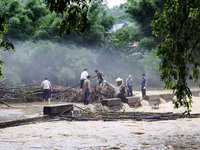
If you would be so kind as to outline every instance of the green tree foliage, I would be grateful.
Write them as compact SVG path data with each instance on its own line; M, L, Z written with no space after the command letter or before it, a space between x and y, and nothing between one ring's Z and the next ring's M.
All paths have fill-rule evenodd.
M128 28L122 28L118 30L117 31L115 34L114 41L113 45L115 48L116 49L122 50L127 47L129 40L129 36L130 36Z
M152 86L153 87L161 87L163 86L161 82L159 82L160 80L159 74L159 70L157 70L157 68L159 65L161 61L159 58L155 59L156 58L157 50L158 49L154 49L150 51L146 53L146 54L142 60L142 62L144 69L145 72L148 77L148 84Z
M159 69L161 78L165 84L165 88L174 90L177 96L177 101L174 102L176 107L184 106L188 109L188 113L192 102L192 95L187 82L188 78L194 81L198 81L199 77L199 71L200 63L199 59L200 53L199 48L200 50L200 0L168 0L165 6L163 14L156 13L155 16L159 19L152 22L152 25L154 29L154 34L163 38L163 42L159 45L157 55L162 59L161 64Z
M82 32L86 31L90 31L90 24L87 17L87 13L89 6L89 2L90 4L91 0L87 1L88 0L64 0L66 1L60 0L56 0L58 1L52 0L44 0L51 11L56 11L54 12L63 14L64 18L61 22L60 29L60 37L62 37L64 32L65 32L68 34L72 31L78 30L78 31Z
M137 57L133 59L137 59L139 60L143 59L143 56L150 51L156 48L160 40L160 39L152 35L152 29L150 25L151 21L155 19L154 15L156 11L162 11L164 4L165 0L127 0L127 2L121 5L121 8L125 9L125 13L129 15L129 21L132 21L130 25L122 27L125 29L129 36L126 36L122 43L120 39L118 39L118 32L116 32L115 37L113 44L115 47L113 48L122 49L124 50L122 51L127 51L129 55L133 56L133 55ZM133 46L134 41L139 43L137 47ZM120 46L121 47L116 47L116 46ZM128 58L132 58L134 57L130 57Z
M92 3L90 8L89 9L88 14L88 18L91 23L91 33L90 35L86 33L75 32L70 35L67 35L63 38L65 38L69 41L74 42L72 41L76 41L76 45L77 43L87 47L93 47L104 46L106 41L107 33L112 27L114 24L114 17L108 14L104 5L99 2L101 1L96 1Z
M101 4L101 0L93 2L88 9L87 14L87 19L90 23L90 28L91 34L81 32L76 30L70 34L64 35L63 39L59 40L59 31L58 26L60 26L60 22L66 14L61 15L55 12L51 12L47 9L42 0L26 0L23 4L18 1L14 0L5 1L7 0L2 0L0 3L1 11L2 11L8 14L6 27L8 28L8 32L4 35L7 37L19 40L31 40L48 39L54 41L61 41L66 43L77 44L85 46L89 45L94 47L100 45L104 45L108 30L110 30L114 23L114 17L108 14L105 7Z
M56 30L57 26L58 26L61 19L59 16L56 19L56 14L54 13L51 14L46 8L43 4L41 0L28 0L22 4L18 1L13 0L9 0L9 4L6 0L2 0L1 4L0 2L0 7L3 8L2 11L7 14L7 21L8 19L6 26L8 30L8 32L4 35L7 37L16 39L21 40L44 38L48 39L49 38L54 39L55 35L57 34L58 30Z
M161 12L163 8L165 1L166 0L127 0L127 2L121 6L124 8L125 8L125 12L130 15L131 18L138 23L141 27L143 32L144 32L145 36L152 36L152 30L150 25L152 20L155 19L154 16L155 12L157 11Z
M140 39L139 46L140 52L145 53L146 51L150 51L154 49L157 45L157 43L153 37L142 37L144 38Z
M104 5L102 3L101 5L101 0L99 1L94 1L89 9L88 14L88 18L91 23L91 34L89 35L85 33L83 33L83 34L85 38L83 41L84 43L88 43L86 44L89 45L93 47L96 45L104 45L105 43L105 39L107 35L107 32L111 29L114 24L114 17L108 14Z
M0 11L0 53L2 53L4 51L12 51L10 50L14 51L14 47L12 43L8 40L6 39L2 39L3 37L3 35L7 30L5 26L6 19L6 15L2 14L1 13ZM1 59L0 62L0 77L4 77L2 73L3 63L4 63Z
M118 23L123 23L128 19L128 15L125 14L124 9L119 7L120 6L115 6L112 8L107 8L108 13L113 16L115 17L115 22Z

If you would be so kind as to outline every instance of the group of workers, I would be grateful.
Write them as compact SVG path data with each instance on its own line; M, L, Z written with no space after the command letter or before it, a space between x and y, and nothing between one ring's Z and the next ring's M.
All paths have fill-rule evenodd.
M88 69L83 69L85 70L81 73L80 84L80 88L83 89L84 95L84 105L88 105L89 104L90 94L92 92L91 88L91 84L90 81L92 78L88 73ZM51 83L48 80L48 78L44 78L46 79L41 83L41 87L43 90L43 98L44 102L47 96L48 99L49 104L51 100L51 95L52 87ZM127 79L125 84L127 91L127 96L133 96L133 80L131 75L129 75ZM147 80L144 73L143 75L142 73L141 87L142 95L142 97L143 99L146 94L146 92ZM119 87L121 94L122 92L125 96L125 89L123 79L122 79L118 77L116 80L116 82L115 86L118 87ZM99 87L100 86L104 86L104 78L103 73L102 73L97 70L95 70L96 76L94 77L97 77Z
M83 89L84 95L84 105L88 105L89 104L90 94L92 90L91 91L91 87L90 83L91 77L88 73L88 69L83 69L85 70L81 73L80 84L80 88ZM95 78L97 75L98 85L99 85L103 86L104 84L104 77L102 73L97 70L95 70L96 75Z
M127 91L127 96L130 97L128 96L133 96L133 91L132 93L133 89L133 80L131 75L130 74L126 80L126 84L125 84ZM145 74L142 74L141 87L140 85L142 93L142 97L143 99L146 94L147 78L146 80ZM116 80L117 83L114 85L120 88L120 92L124 94L125 94L125 89L123 81L124 80L118 77Z
M88 105L89 104L90 94L92 90L91 89L90 83L91 77L88 73L88 69L84 69L84 70L81 74L81 81L80 88L82 88L84 93L84 105ZM126 84L125 84L127 91L127 96L133 96L133 80L131 75L130 74L126 80ZM142 97L143 99L146 94L147 78L146 80L145 74L142 74L141 87L142 95ZM114 85L117 87L119 87L121 94L122 92L125 96L125 89L123 81L124 80L118 77L116 80L117 83ZM97 70L95 70L95 72L97 75L98 85L104 86L104 77L102 73Z

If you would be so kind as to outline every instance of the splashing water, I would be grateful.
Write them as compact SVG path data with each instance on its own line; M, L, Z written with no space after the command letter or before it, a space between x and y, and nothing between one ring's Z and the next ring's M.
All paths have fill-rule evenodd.
M122 111L130 111L131 110L130 106L126 103L122 103L123 107L122 105Z
M115 87L115 86L108 82L106 82L106 86L107 85L113 88L115 92L115 96L117 96L120 92L120 88L119 87Z
M141 103L142 107L147 106L149 106L149 102L144 100L142 100Z
M162 104L166 104L166 101L162 98L160 98L160 103Z

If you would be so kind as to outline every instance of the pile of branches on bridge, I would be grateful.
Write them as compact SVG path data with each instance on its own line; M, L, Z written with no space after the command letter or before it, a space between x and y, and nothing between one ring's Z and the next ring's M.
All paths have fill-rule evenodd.
M109 83L108 82L103 86L97 86L92 89L90 100L91 100L91 103L98 102L99 102L103 99L109 98L113 98L117 96L118 92L116 88ZM58 101L71 102L83 102L84 97L84 93L82 89L78 89L72 88L70 89L64 89L63 91L59 91L59 93L57 94L55 93L52 97Z
M43 99L43 92L40 86L40 84L32 83L28 83L26 84L22 84L15 87L9 88L8 87L0 88L0 98L18 102L31 102L42 101ZM58 86L53 86L52 97L52 101L74 102L80 103L78 102L83 102L84 94L82 89L78 88L73 88ZM92 90L90 99L92 103L95 102L99 102L103 99L116 97L117 93L115 87L110 84L111 83L107 83L103 86L97 86L94 88Z
M26 102L41 101L42 97L42 91L39 84L33 83L25 83L27 84L22 84L18 85L15 87L10 87L6 86L4 87L0 87L0 98L5 100L9 100L18 102Z

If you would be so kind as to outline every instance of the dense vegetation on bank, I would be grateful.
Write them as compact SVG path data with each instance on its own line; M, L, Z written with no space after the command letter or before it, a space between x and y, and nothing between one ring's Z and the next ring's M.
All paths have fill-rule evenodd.
M124 4L121 9L120 7L109 8L100 0L94 1L88 11L88 17L91 23L91 33L82 33L78 31L73 32L70 34L65 34L60 40L59 35L60 31L58 27L63 16L54 12L51 13L46 7L43 0L2 0L0 3L1 13L7 14L7 18L6 27L9 31L4 34L4 37L12 41L17 51L13 53L3 53L2 58L5 63L3 72L10 84L15 84L27 82L39 82L47 75L54 84L58 84L71 85L79 82L80 74L84 68L88 68L90 74L94 75L94 70L98 69L103 72L108 81L114 83L114 80L118 77L126 79L129 74L132 74L136 85L139 86L142 73L146 73L149 82L149 86L155 87L162 85L157 68L160 60L156 58L156 46L158 45L159 39L155 37L151 34L152 31L150 25L151 20L153 20L155 11L163 9L164 0L149 1L142 0L133 7L129 1ZM123 27L113 30L113 26L118 23L124 23ZM136 46L132 45L136 42Z

